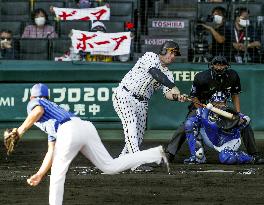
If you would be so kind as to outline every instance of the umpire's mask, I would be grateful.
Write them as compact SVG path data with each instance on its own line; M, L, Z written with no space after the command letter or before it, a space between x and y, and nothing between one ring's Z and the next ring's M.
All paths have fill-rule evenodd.
M215 56L209 64L210 65L208 65L212 72L213 77L217 78L218 79L222 79L225 75L228 68L230 68L230 65L227 60L224 56L218 55L220 56Z

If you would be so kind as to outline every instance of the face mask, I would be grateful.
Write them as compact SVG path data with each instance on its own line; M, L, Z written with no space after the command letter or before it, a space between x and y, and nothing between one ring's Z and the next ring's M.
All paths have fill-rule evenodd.
M223 19L223 17L218 15L214 15L214 22L217 24L221 24Z
M250 25L250 21L248 20L240 19L239 21L239 25L243 27L246 27Z
M43 26L44 25L46 20L45 17L37 17L36 19L35 17L35 22L37 26Z

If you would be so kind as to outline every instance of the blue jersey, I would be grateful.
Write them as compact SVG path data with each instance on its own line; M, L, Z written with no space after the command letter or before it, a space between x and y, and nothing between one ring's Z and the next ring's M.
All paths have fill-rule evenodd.
M219 147L228 142L235 139L239 139L240 137L240 127L236 127L231 130L229 131L231 132L225 132L217 126L216 122L210 120L209 115L209 110L206 108L199 108L197 111L198 118L200 118L201 128L201 134L207 139L204 139L206 144L209 146L212 145Z
M68 112L56 104L46 99L42 98L37 98L30 100L27 106L27 111L28 115L36 106L42 106L44 110L44 113L40 119L35 123L33 123L43 131L48 134L48 141L54 141L56 140L58 127L65 122L70 120L71 117L75 117L75 115L69 112Z

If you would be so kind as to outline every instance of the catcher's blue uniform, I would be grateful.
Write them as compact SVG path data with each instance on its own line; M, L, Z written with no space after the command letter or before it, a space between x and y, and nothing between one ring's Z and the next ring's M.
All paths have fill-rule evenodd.
M191 163L203 163L207 160L204 155L198 152L202 147L202 142L209 147L214 149L219 152L219 159L221 163L226 164L240 164L249 163L253 161L253 157L243 152L238 150L241 144L240 133L240 128L243 127L248 126L250 120L249 117L239 113L239 117L243 119L244 123L238 125L231 129L227 131L219 128L217 124L217 116L206 108L198 108L196 114L196 115L189 117L186 122L185 125L186 136L188 140L189 148L191 153L191 157L184 162ZM199 133L201 134L199 137Z

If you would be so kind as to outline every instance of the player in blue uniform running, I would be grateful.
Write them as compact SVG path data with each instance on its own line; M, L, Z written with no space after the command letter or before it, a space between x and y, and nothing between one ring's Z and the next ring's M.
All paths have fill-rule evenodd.
M30 177L27 181L29 185L34 186L38 185L47 172L51 169L50 181L49 200L50 205L61 205L63 200L64 184L67 170L73 158L77 155L79 151L87 158L98 168L106 174L115 174L139 165L146 163L152 163L154 162L158 164L163 160L169 170L167 159L162 147L160 146L131 154L129 154L113 159L108 152L102 143L96 129L92 123L88 121L84 121L65 110L49 100L48 89L46 85L40 83L33 86L31 90L31 97L27 107L28 116L21 126L17 130L18 134L20 137L35 124L38 127L43 131L48 134L48 150L41 166L37 173Z
M222 117L210 111L212 109L213 105L209 103L205 108L199 108L196 110L196 114L188 118L185 123L185 131L191 155L188 159L184 160L184 163L191 164L197 164L206 162L206 158L204 154L203 148L203 144L219 152L219 159L221 163L226 164L237 164L254 163L254 156L249 155L242 151L238 151L241 144L240 133L240 129L245 127L249 125L250 119L249 117L241 113L238 113L229 108L223 107L226 111L230 112L236 116L235 120L230 120L224 117Z

